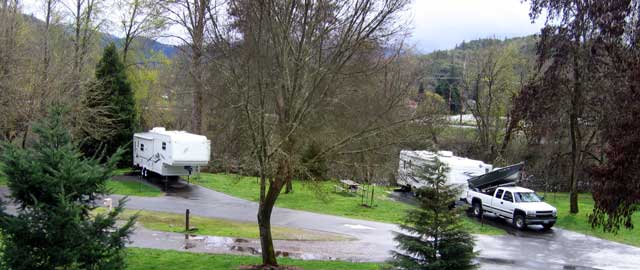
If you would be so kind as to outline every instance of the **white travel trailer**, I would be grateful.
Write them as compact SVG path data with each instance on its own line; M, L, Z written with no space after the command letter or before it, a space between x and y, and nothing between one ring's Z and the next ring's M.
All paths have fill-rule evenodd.
M204 136L188 133L184 131L168 131L162 127L156 127L149 131L141 133L135 133L133 139L133 163L134 167L140 168L143 176L147 176L148 171L156 173L162 176L175 176L190 175L194 169L208 164L210 156L210 141Z
M416 175L416 170L425 164L431 163L436 156L442 162L448 165L449 171L447 178L448 183L456 185L461 189L460 199L464 200L468 189L468 184L467 180L472 177L482 175L492 170L493 166L478 160L474 160L462 157L454 156L451 151L442 151L434 152L421 150L421 151L402 150L400 153L397 184L407 189L414 190L423 187L426 183Z

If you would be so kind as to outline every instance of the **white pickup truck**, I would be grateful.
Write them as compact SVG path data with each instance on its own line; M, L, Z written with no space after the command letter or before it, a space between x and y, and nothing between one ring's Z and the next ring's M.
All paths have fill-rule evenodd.
M491 188L484 192L471 189L467 192L467 202L472 206L473 214L477 217L481 217L484 212L489 212L506 219L511 220L515 227L519 229L523 229L530 225L536 224L541 225L548 230L555 224L557 217L557 212L556 208L544 202L537 196L533 190L514 186L505 187Z
M492 213L502 218L511 220L515 227L519 229L523 229L530 225L536 224L541 225L546 229L550 229L555 223L557 218L557 212L556 208L542 201L540 197L536 195L533 190L515 186L516 181L518 180L524 167L524 163L520 163L502 168L497 168L485 174L468 179L468 189L466 197L466 202L472 206L473 214L477 217L481 217L484 212Z

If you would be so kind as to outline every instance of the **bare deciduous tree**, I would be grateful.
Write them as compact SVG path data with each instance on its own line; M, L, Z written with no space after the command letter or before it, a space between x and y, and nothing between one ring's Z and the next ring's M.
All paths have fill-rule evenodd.
M117 9L121 12L120 17L120 26L124 36L123 52L122 54L123 60L126 64L128 54L131 46L135 39L142 35L154 36L165 27L165 22L163 14L164 10L158 1L148 0L117 0L116 5Z
M86 64L87 56L90 52L90 49L96 33L103 23L98 18L103 0L69 0L61 2L66 8L70 17L73 31L72 41L73 43L73 61L72 63L73 77L71 84L72 95L79 95L81 92L81 88L83 80L83 72Z
M470 95L471 100L466 105L473 115L476 121L479 141L486 159L492 161L503 158L501 150L508 142L509 137L503 133L509 123L508 113L511 106L512 98L518 94L521 87L521 77L527 74L516 74L517 69L526 70L527 61L519 57L517 49L514 45L509 46L500 44L495 44L470 54L466 65L463 84L466 92Z
M188 39L178 35L173 37L181 39L188 47L191 60L189 72L193 80L191 118L191 131L195 133L201 133L202 129L203 91L204 93L203 74L203 58L205 46L205 41L206 27L209 23L211 16L207 15L209 11L214 9L212 1L208 0L178 0L174 1L164 1L162 5L167 13L166 17L167 21L183 28L186 32Z
M229 2L228 8L232 23L228 29L222 25L216 10L208 10L214 30L215 47L225 58L218 63L219 72L226 74L227 90L237 96L236 108L242 113L243 121L249 134L260 177L260 191L258 217L263 263L265 267L277 266L271 231L271 216L273 208L282 190L294 178L296 157L301 151L306 127L326 123L322 113L328 109L340 107L349 108L349 104L343 102L354 93L367 93L367 86L347 83L354 76L364 75L389 63L389 56L385 55L386 46L398 29L399 14L406 5L406 0L322 1L256 1L238 0ZM338 152L353 141L378 134L400 123L405 123L408 119L389 119L390 113L380 110L360 122L357 129L350 133L337 136L324 148L320 155ZM387 99L377 100L388 105L387 112L403 106L404 96L397 93L407 91L394 86L386 89Z

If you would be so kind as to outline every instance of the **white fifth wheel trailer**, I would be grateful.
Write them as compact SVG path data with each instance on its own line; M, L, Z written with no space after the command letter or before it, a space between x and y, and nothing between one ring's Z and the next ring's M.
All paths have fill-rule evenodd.
M205 136L188 133L184 131L168 131L162 127L156 127L149 131L141 133L135 133L133 139L133 166L140 169L143 176L147 176L148 170L162 176L179 176L190 175L198 167L207 165L210 157L210 142Z
M437 157L438 159L449 167L449 172L447 176L447 183L456 185L461 189L460 198L462 200L466 199L466 192L468 188L467 180L472 177L482 175L492 170L493 166L482 161L455 156L451 151L441 151L435 152L423 150L416 151L406 150L401 150L399 158L399 165L397 183L406 189L411 190L419 189L425 185L425 181L417 176L417 171L422 165L430 163Z

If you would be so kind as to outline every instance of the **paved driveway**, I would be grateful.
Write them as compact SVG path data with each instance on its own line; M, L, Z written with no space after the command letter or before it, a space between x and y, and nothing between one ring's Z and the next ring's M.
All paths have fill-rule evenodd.
M479 260L483 269L640 269L640 248L616 243L560 229L555 228L548 232L527 231L523 232L515 232L510 230L508 235L496 236L476 235L476 246L479 252ZM377 222L366 221L280 208L276 208L273 213L272 225L331 232L349 235L359 239L354 241L338 242L306 241L302 243L291 243L291 241L275 241L276 250L301 254L303 258L343 259L355 261L383 261L389 258L389 251L394 248L393 231L399 230L396 225ZM193 215L252 222L256 222L257 204L191 184L189 191L160 197L130 197L126 208L177 213L184 213L185 209L190 209ZM184 247L183 235L154 232L140 229L133 238L135 246L171 249L180 249ZM215 248L217 242L231 242L230 246L245 253L259 247L257 242L244 242L240 245L233 244L234 239L200 239L205 247L212 243ZM194 248L198 252L209 252L203 248ZM116 200L122 197L113 195Z
M483 269L640 269L640 248L617 243L565 230L555 228L547 232L533 231L517 232L510 229L506 235L496 236L476 235L477 240L476 244ZM394 249L393 232L400 230L396 225L384 223L359 220L295 210L276 208L273 213L272 221L274 225L346 234L359 239L348 243L331 245L330 251L337 255L332 258L345 258L355 261L383 261L389 258L389 251ZM188 208L195 215L244 221L256 222L257 203L241 199L195 185L191 185L188 191L161 197L131 197L126 208L182 213ZM275 249L279 249L278 242ZM286 241L279 245L284 246Z
M281 208L277 208L273 210L272 225L336 233L348 235L358 239L357 241L349 241L328 247L326 252L318 256L345 259L353 261L385 261L389 256L388 251L394 248L392 232L399 230L396 225L377 222L366 221ZM190 209L191 214L201 216L251 222L257 222L257 215L258 204L221 193L195 185L191 185L188 192L183 192L160 197L130 197L125 207L132 209L149 210L184 214L186 209ZM114 202L123 196L112 195ZM326 244L318 241L315 246ZM276 250L282 250L277 245Z

